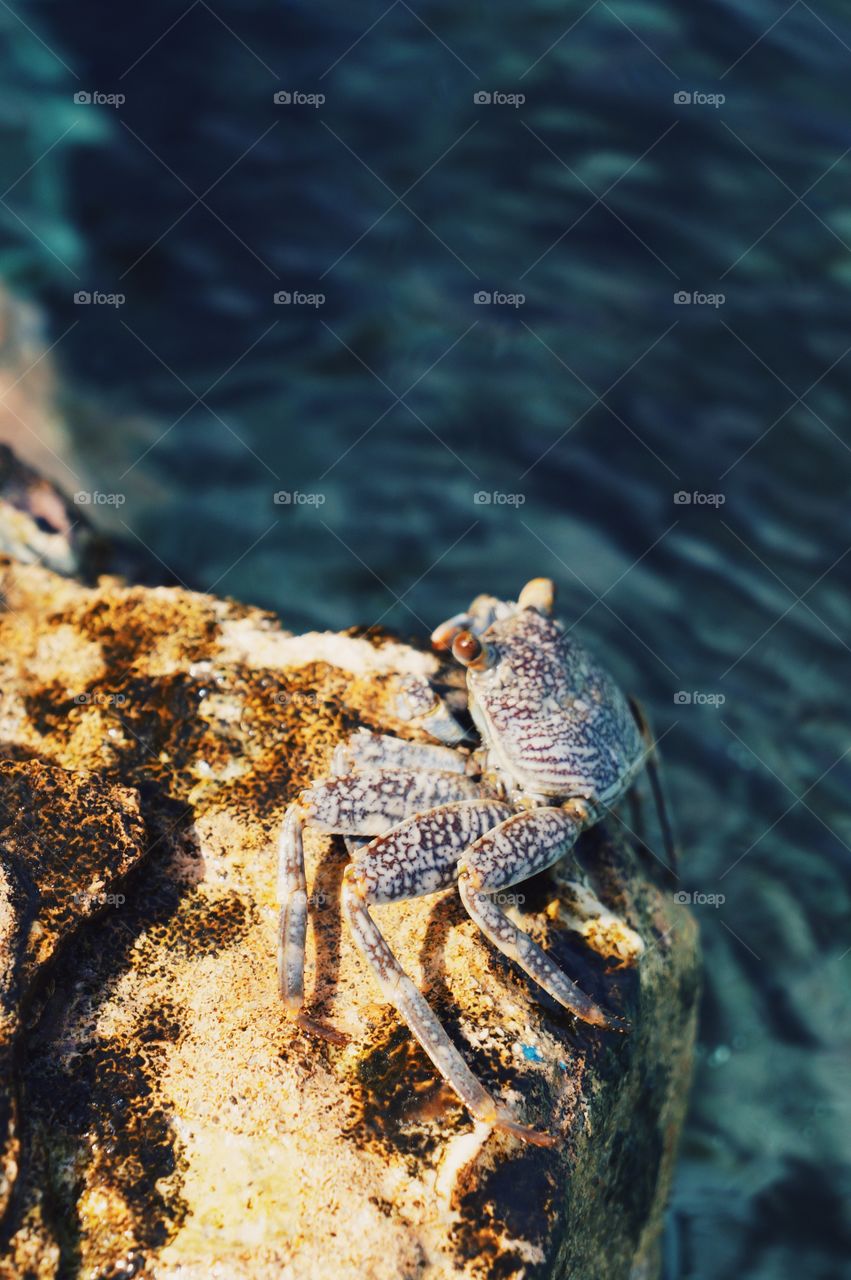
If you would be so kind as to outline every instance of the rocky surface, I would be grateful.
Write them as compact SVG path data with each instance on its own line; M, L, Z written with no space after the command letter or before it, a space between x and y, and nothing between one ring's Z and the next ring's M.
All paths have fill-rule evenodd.
M339 920L338 896L346 855L341 841L312 835L305 839L313 922L308 939L307 1003L312 1020L333 1032L323 1037L282 1017L274 965L276 831L288 799L324 769L340 736L358 725L411 735L396 715L399 688L437 672L436 658L383 635L287 635L269 614L181 589L128 587L111 578L88 587L39 566L0 561L0 701L1 785L18 798L0 834L6 868L30 867L34 886L6 901L3 938L11 968L3 990L6 1037L20 1045L11 1067L20 1104L19 1151L6 1167L11 1193L3 1222L4 1276L221 1278L459 1276L653 1277L657 1272L661 1218L689 1083L699 971L695 928L645 849L617 823L586 835L578 851L585 883L570 870L524 886L523 922L590 994L631 1019L633 1034L619 1038L573 1022L488 946L451 893L377 909L388 939L479 1074L520 1117L561 1136L556 1148L531 1148L471 1122L372 983ZM607 928L585 927L588 887L612 912ZM87 919L86 895L60 911L59 899L82 882L96 887L97 915ZM41 864L32 822L74 874ZM32 1007L32 980L53 959Z
M145 852L144 831L136 794L80 771L75 773L33 761L18 761L0 759L0 1077L6 1086L0 1096L0 1213L5 1212L17 1175L20 1151L15 1062L25 1015L33 1002L41 973L81 922L97 914L104 906L124 901L117 882Z

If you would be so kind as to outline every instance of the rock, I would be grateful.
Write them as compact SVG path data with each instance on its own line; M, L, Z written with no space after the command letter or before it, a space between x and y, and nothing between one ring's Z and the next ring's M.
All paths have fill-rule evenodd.
M136 794L81 772L73 773L37 762L2 760L0 764L0 1078L5 1086L0 1097L0 1131L4 1141L0 1157L0 1213L5 1212L17 1172L20 1144L17 1129L18 1102L14 1087L14 1062L25 1014L37 988L37 979L73 931L107 904L124 900L115 884L145 852L144 832Z
M139 543L115 537L107 538L98 532L85 514L93 494L79 490L73 500L60 488L18 457L7 445L0 444L0 553L26 564L42 563L59 574L93 582L106 573L128 577L154 585L165 584L169 573Z
M0 552L23 563L43 563L57 573L84 578L91 576L99 561L105 560L107 543L97 535L80 507L75 507L60 489L18 458L9 446L0 444Z
M342 926L337 906L345 855L341 840L306 837L312 927L308 936L307 1002L312 1019L333 1033L328 1039L284 1019L275 986L275 835L287 802L306 783L324 772L337 741L361 724L410 737L413 730L396 716L401 688L439 672L434 655L378 635L287 635L268 613L176 588L127 587L107 578L92 587L62 578L39 566L0 562L0 740L7 770L44 768L51 777L100 778L101 799L111 788L133 788L145 825L145 856L126 877L124 898L80 929L52 966L52 989L17 1064L23 1110L19 1173L3 1226L7 1275L170 1278L654 1277L658 1272L659 1232L688 1091L699 980L696 930L649 856L617 822L586 834L572 869L523 885L522 921L591 995L632 1021L625 1038L574 1023L483 940L452 893L377 909L390 943L478 1073L521 1118L559 1135L556 1148L524 1147L508 1136L474 1125L381 997ZM80 824L68 820L68 791L41 805L61 858L78 848ZM103 884L117 871L117 848L99 848ZM586 928L589 903L599 899L610 911L601 928ZM127 790L115 790L115 823L131 822Z

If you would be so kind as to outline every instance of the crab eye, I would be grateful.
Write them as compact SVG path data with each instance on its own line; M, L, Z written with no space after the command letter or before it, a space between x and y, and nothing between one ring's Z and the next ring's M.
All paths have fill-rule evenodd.
M518 608L523 609L534 608L546 615L550 615L553 611L555 596L555 585L551 579L543 578L536 578L527 583L522 590L518 598Z
M460 632L455 638L452 647L452 653L456 660L465 666L476 664L483 654L483 648L480 641L468 630Z
M431 637L432 646L439 652L444 652L450 650L455 638L469 623L469 616L465 613L454 615L454 616L434 630Z

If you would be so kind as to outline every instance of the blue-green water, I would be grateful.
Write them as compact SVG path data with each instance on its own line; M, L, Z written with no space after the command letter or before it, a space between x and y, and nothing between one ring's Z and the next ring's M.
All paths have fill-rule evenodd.
M2 275L43 303L66 384L70 458L85 488L125 495L118 519L180 580L275 607L292 628L376 622L421 635L480 590L510 594L532 574L557 578L563 611L647 705L662 743L683 848L682 891L726 900L696 903L707 957L700 1060L667 1234L668 1277L838 1277L851 1251L849 816L848 643L851 314L851 12L838 1L785 4L437 4L148 4L130 12L84 0L5 8L0 125ZM123 306L73 304L77 289L125 295ZM325 295L322 305L274 303L276 292ZM121 106L73 102L78 92L125 95ZM274 93L325 94L325 103L274 103ZM526 299L476 305L478 290ZM525 96L524 103L473 101L481 93Z

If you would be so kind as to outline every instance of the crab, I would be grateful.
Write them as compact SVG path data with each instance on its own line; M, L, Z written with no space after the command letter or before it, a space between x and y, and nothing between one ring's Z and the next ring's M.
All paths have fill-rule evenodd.
M289 1015L301 1016L308 907L302 838L304 828L345 836L352 858L343 876L342 910L355 943L382 990L474 1119L508 1131L526 1142L549 1145L553 1136L521 1123L501 1107L472 1072L426 1000L396 959L371 915L371 906L438 892L455 885L466 910L491 943L563 1007L585 1023L609 1032L627 1033L628 1023L587 996L499 906L500 893L567 857L581 833L595 824L623 797L653 753L648 730L638 708L553 616L554 586L550 579L533 579L512 603L483 594L433 632L431 644L466 668L467 704L481 745L464 747L464 731L443 703L415 709L413 717L440 741L415 741L359 729L335 749L329 776L312 783L286 811L279 840L278 891L280 906L278 965L280 995Z

